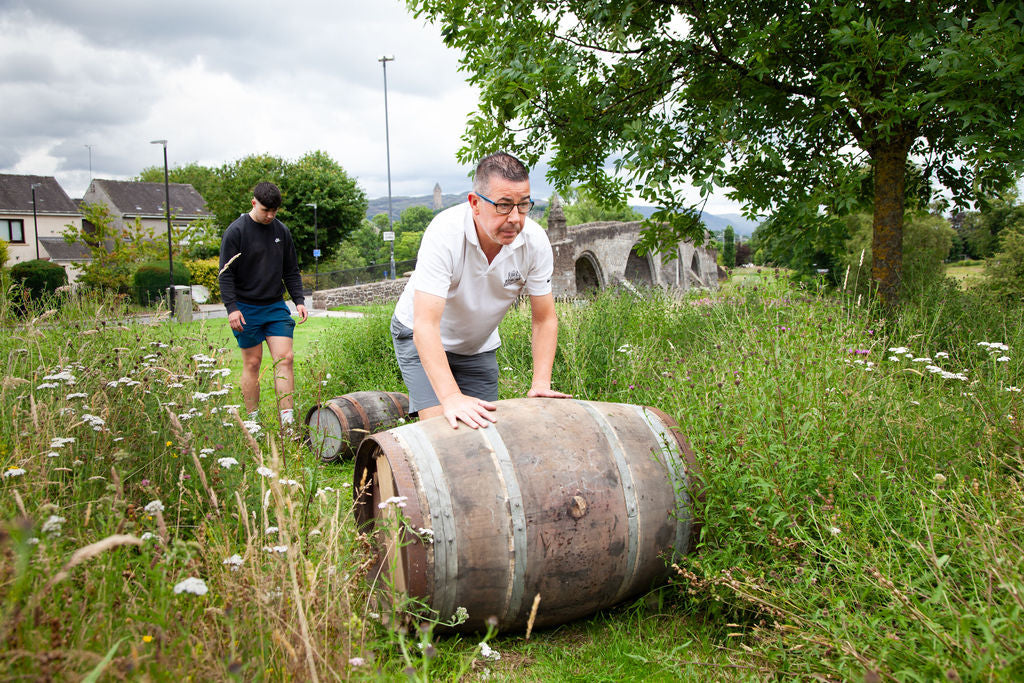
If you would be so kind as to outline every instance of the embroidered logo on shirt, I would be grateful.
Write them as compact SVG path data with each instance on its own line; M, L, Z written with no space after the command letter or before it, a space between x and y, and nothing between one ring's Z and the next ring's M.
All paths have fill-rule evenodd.
M275 238L275 243L277 243L281 242L281 239L279 238Z
M506 275L503 286L506 287L514 283L522 281L522 276L517 269L514 269Z

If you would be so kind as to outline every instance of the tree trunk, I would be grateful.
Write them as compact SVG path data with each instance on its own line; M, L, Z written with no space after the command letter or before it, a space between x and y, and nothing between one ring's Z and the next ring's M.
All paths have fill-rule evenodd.
M905 179L906 163L911 140L910 136L901 136L892 140L880 143L872 150L874 166L874 201L872 255L872 278L877 287L880 298L884 305L891 307L899 303L902 280L902 245L905 201Z

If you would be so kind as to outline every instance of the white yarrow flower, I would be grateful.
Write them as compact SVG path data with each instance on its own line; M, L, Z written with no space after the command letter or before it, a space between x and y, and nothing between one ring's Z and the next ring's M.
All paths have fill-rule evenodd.
M203 595L207 593L208 589L205 581L200 578L193 577L189 577L175 585L173 590L176 595L184 592L196 595Z
M385 500L378 504L378 509L385 509L389 505L394 505L398 507L405 507L406 505L407 497L403 496L394 496Z
M501 656L499 652L493 649L485 642L480 642L479 645L481 656L486 659L497 661L501 659Z
M150 501L143 509L151 514L155 514L157 512L162 512L166 509L161 500L157 500Z
M22 476L26 473L26 469L16 467L12 467L3 472L3 478L10 478Z
M235 458L231 457L223 457L218 459L217 463L226 469L230 469L234 465L238 465L239 463Z
M264 466L259 466L256 471L261 476L269 478L273 478L277 476L275 472L269 468Z
M243 563L243 560L241 556L237 554L235 554L223 560L223 565L228 565L232 571L237 571Z
M62 529L62 524L67 520L63 517L55 515L51 515L42 526L41 531L44 533L49 533L60 534Z

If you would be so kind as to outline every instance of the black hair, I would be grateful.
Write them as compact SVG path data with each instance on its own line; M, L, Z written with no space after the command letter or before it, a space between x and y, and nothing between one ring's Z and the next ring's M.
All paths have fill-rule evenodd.
M473 188L474 192L482 192L487 188L491 179L497 176L513 182L529 181L529 172L527 168L520 160L505 152L497 152L483 158L479 161L474 174Z
M253 197L262 205L268 209L277 209L281 206L282 200L280 190L275 184L265 181L257 184L253 190Z

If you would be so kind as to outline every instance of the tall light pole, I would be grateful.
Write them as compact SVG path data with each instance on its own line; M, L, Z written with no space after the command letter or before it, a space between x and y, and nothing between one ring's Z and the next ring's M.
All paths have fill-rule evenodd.
M390 61L395 61L395 56L381 56L378 61L382 63L384 80L385 118L386 151L387 163L388 199L388 209L389 231L392 231L392 226L393 222L392 213L391 177L390 168L389 134L388 115L386 65ZM394 240L390 240L390 268L391 278L395 280Z
M39 238L37 214L36 201L36 188L42 186L42 183L32 183L30 187L32 196L33 213L35 237L36 259L38 261L40 257L39 246Z
M169 263L169 308L172 319L175 313L175 289L173 271L173 258L171 214L169 196L169 179L167 149L167 139L161 140L153 140L150 144L160 144L163 148L164 165L165 187L165 201L167 228L168 249Z
M88 157L89 159L89 164L90 182L93 176L92 165L92 149L93 145L89 144L83 145L88 149L89 153Z
M314 254L313 252L315 263L315 276L314 291L318 289L318 264L320 253L318 246L318 235L317 212L318 206L316 202L304 204L314 209Z

